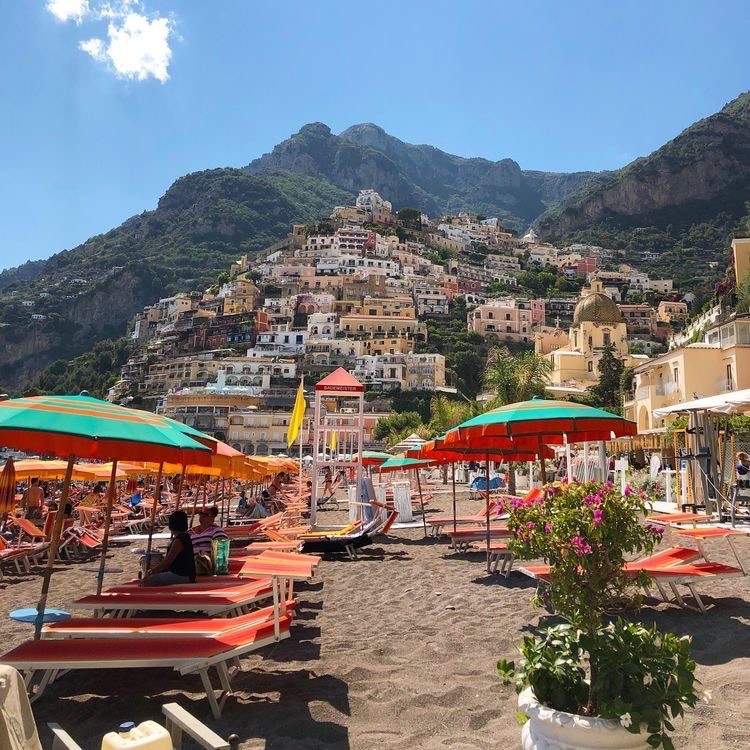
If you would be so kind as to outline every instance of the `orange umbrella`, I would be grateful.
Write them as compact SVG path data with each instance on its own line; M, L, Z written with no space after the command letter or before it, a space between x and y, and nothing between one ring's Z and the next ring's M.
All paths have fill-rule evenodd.
M0 513L5 514L9 513L15 509L16 477L13 459L9 458L6 463L0 476Z

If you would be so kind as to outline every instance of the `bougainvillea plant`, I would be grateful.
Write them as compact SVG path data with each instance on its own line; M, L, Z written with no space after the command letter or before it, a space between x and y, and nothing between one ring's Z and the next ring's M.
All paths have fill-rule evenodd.
M638 604L641 586L649 580L646 572L628 568L627 561L651 553L663 534L661 527L646 522L647 494L626 488L623 494L611 483L604 484L571 482L549 484L540 495L525 500L513 499L507 504L508 526L514 535L509 544L517 559L544 560L550 567L548 582L541 597L568 623L547 628L540 638L526 637L521 647L522 661L518 668L503 659L497 667L505 682L515 679L519 690L530 684L538 701L558 710L618 720L629 731L638 732L645 726L650 746L672 748L667 732L672 729L671 719L683 713L682 705L696 705L693 668L686 641L620 619L605 625L605 614L626 604Z

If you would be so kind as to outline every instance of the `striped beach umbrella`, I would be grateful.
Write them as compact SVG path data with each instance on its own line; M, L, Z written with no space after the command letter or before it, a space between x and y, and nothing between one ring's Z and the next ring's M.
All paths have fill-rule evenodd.
M35 627L35 638L40 638L49 587L60 538L76 456L113 461L107 504L105 534L98 585L99 590L103 579L106 545L114 495L117 461L175 461L183 463L206 463L210 461L211 449L194 438L203 438L202 434L193 429L151 413L115 405L87 396L39 396L0 401L0 444L31 452L68 458L62 495L52 532Z
M6 515L15 509L16 479L16 474L13 459L9 458L6 462L0 475L0 514Z

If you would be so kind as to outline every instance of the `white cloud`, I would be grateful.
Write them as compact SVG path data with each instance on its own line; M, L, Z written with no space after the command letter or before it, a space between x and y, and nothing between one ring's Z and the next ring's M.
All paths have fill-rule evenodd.
M156 14L147 14L140 0L59 0L48 0L46 8L61 21L75 20L78 25L84 21L107 21L106 37L95 37L79 42L78 47L97 61L106 64L119 78L142 81L152 77L163 83L169 79L169 66L172 54L170 41L174 34L174 25L170 18Z
M90 13L89 0L48 0L46 6L47 10L55 16L60 21L64 22L72 20L79 24L83 21L84 17Z
M172 53L169 41L172 30L172 24L168 18L160 17L149 20L146 16L130 12L122 20L112 20L108 25L106 43L103 39L93 38L81 43L78 47L98 61L106 61L112 68L118 77L143 81L152 77L163 83L169 79L168 68Z

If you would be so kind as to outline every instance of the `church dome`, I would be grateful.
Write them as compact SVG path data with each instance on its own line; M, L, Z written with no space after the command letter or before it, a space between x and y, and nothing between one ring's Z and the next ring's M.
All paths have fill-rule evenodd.
M616 303L608 296L602 292L592 292L579 301L574 311L573 321L573 325L578 325L583 322L605 323L614 324L623 322L622 314Z

